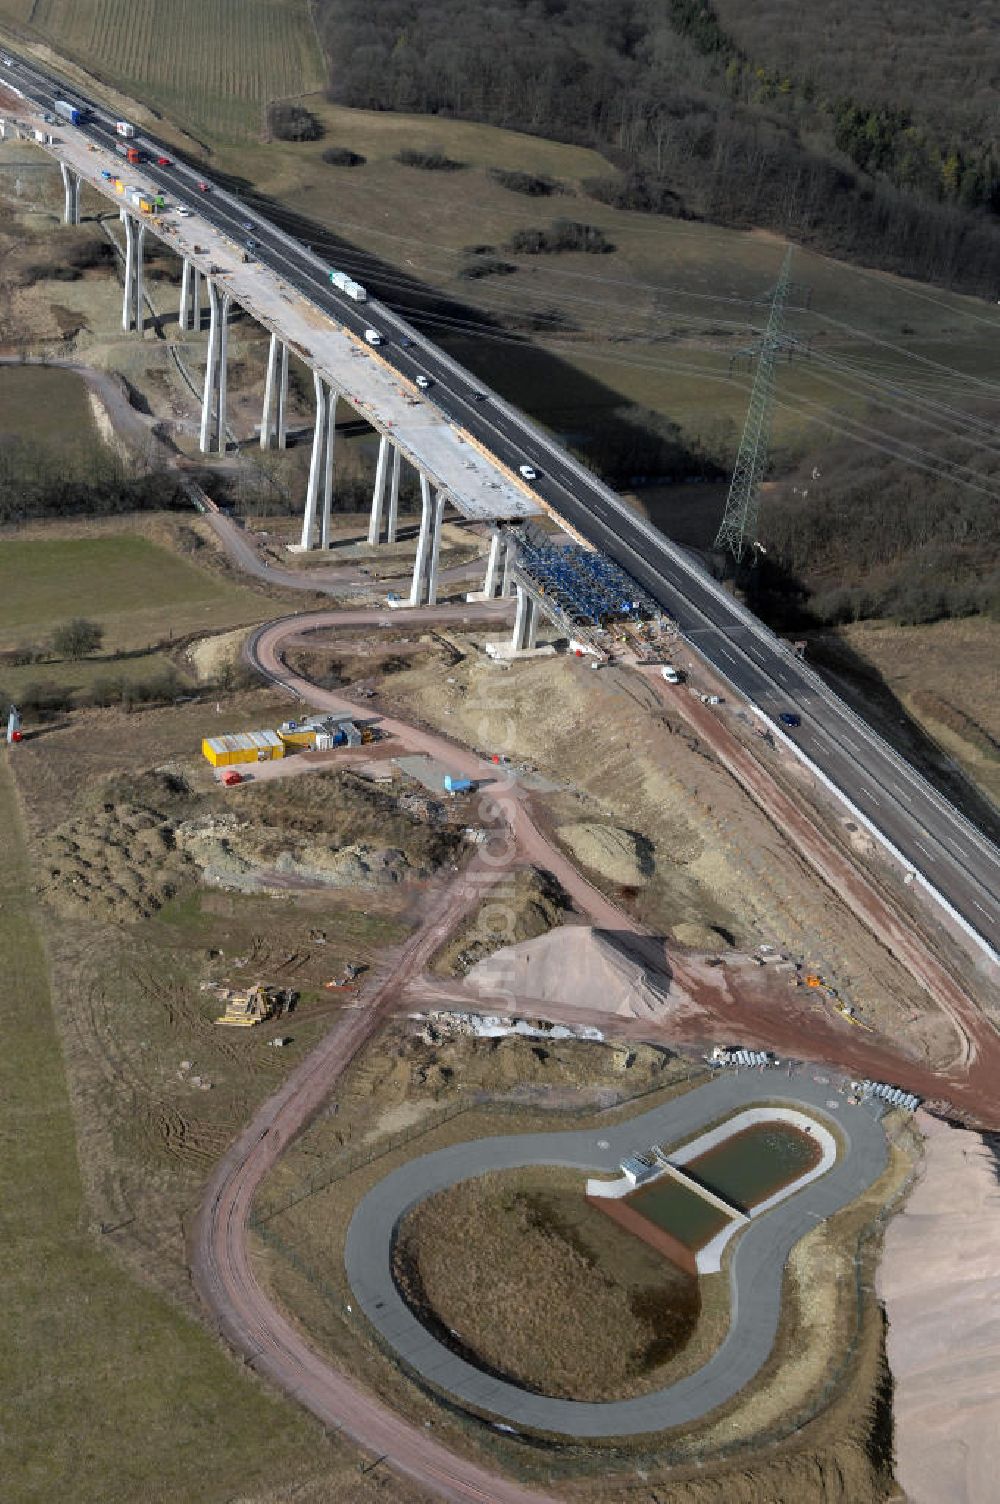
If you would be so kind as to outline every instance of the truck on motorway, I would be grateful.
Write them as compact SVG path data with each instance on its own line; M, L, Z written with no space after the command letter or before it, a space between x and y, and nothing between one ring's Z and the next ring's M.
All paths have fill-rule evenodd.
M118 153L126 158L129 163L136 165L142 161L142 155L139 149L135 145L130 145L124 141L116 143L116 149Z
M118 136L129 139L134 138L136 133L134 126L124 120L120 120L115 122L115 130Z
M67 101L55 99L53 107L55 114L75 126L81 124L87 117L87 111L85 107L74 105Z
M347 274L333 268L330 272L330 281L334 286L357 302L364 302L368 299L366 289Z

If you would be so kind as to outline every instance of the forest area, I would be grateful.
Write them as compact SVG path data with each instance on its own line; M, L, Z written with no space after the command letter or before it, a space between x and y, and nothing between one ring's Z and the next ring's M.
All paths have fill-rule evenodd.
M348 106L471 119L596 147L619 172L587 184L593 196L623 208L776 231L833 255L962 290L995 296L1000 235L1000 151L991 99L1000 57L1000 34L983 15L970 43L970 22L920 5L920 46L902 45L912 6L886 0L875 11L856 0L841 0L806 13L779 0L750 7L696 0L628 0L611 7L598 0L495 0L486 12L480 0L440 0L432 7L410 0L316 0L317 21L330 68L329 97ZM839 47L856 32L863 40L856 49Z

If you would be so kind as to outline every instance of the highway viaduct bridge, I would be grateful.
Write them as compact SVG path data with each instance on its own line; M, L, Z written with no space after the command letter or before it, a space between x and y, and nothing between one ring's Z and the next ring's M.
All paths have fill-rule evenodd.
M88 102L89 114L76 126L52 119L54 101L80 96L34 63L8 53L0 66L0 111L5 127L38 142L61 164L67 222L77 222L81 182L119 203L126 234L123 327L142 329L142 256L146 232L160 236L183 261L179 316L182 328L200 320L201 282L206 285L209 307L208 351L202 404L201 447L206 452L225 450L228 311L235 302L271 333L260 440L265 447L284 444L289 350L312 368L316 399L315 425L300 548L327 545L333 491L337 405L344 400L379 433L379 442L369 540L394 535L401 463L413 465L420 482L422 509L410 602L434 602L442 515L448 500L464 515L500 530L547 511L570 533L618 565L660 606L672 614L689 644L881 845L897 875L929 897L952 935L960 938L988 983L1000 981L1000 852L985 832L965 817L694 559L639 517L606 485L547 434L408 324L390 307L372 298L360 303L330 283L330 265L237 197L210 183L201 191L199 173L182 162L157 162L169 152L145 132L135 138L145 160L123 169L129 182L167 199L171 212L146 217L122 201L101 171L123 172L113 116ZM485 590L512 584L511 569L501 567L502 537L493 537ZM537 603L523 598L518 615L522 642L530 642ZM777 718L793 709L801 724L788 733ZM242 259L247 236L256 240L253 261ZM377 348L364 340L369 327L380 333Z

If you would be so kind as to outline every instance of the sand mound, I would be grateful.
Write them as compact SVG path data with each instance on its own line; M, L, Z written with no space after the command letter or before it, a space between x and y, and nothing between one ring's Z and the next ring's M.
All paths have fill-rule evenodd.
M902 1212L889 1226L877 1285L890 1323L886 1350L894 1381L896 1476L912 1504L985 1504L996 1499L996 1437L1000 1427L1000 1324L995 1316L1000 1302L1000 1205L995 1154L980 1135L927 1119L921 1123L927 1136L925 1171Z
M622 1017L645 1018L658 1016L671 1006L668 975L647 968L625 941L589 927L562 926L534 940L501 949L469 970L465 981L487 1001L501 993L515 998L568 1004L578 1009L617 1014Z
M640 886L647 882L653 874L652 849L648 841L634 832L614 826L591 822L576 822L559 826L556 833L576 859L611 882L624 886Z

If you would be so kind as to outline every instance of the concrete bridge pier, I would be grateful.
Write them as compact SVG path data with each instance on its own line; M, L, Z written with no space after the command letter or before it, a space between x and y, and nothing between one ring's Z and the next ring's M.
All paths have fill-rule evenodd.
M517 601L512 642L513 652L532 651L536 646L539 610L536 602L521 585L517 583L516 588Z
M440 545L443 515L446 498L445 492L439 491L433 498L427 476L420 474L420 483L422 510L409 606L436 605Z
M398 506L402 455L398 446L394 445L392 462L386 536L386 543L393 543L397 542Z
M367 543L373 547L380 542L386 490L390 441L388 435L382 434L380 439Z
M186 331L191 327L189 322L190 304L190 283L192 266L188 259L184 257L182 265L182 275L179 301L178 326L181 331Z
M276 334L272 332L269 349L260 435L260 445L262 449L285 449L287 440L288 354L287 344Z
M508 538L506 542L502 582L500 594L504 596L511 595L515 592L515 584L513 576L513 572L516 561L516 547Z
M231 298L227 291L220 292L215 282L210 277L207 281L209 296L210 324L207 350L200 433L200 448L204 454L214 450L225 455L227 446L227 389L228 327Z
M304 519L299 551L307 551L314 547L317 517L319 515L320 548L329 548L330 521L332 508L336 429L336 412L339 394L335 388L327 386L319 372L313 371L316 402L316 414Z
M136 219L124 209L120 209L120 215L125 231L125 267L122 322L122 329L127 332L134 327L141 335L144 325L143 260L143 247L146 225Z
M514 589L512 572L515 560L515 546L499 527L495 527L491 536L483 587L480 591L469 592L466 598L470 601L484 601L494 599L501 595L512 594Z
M60 165L64 189L64 223L68 225L80 225L80 194L81 178L64 161Z
M179 305L178 328L183 331L191 330L198 331L201 326L201 307L200 274L196 265L185 257L183 263Z

